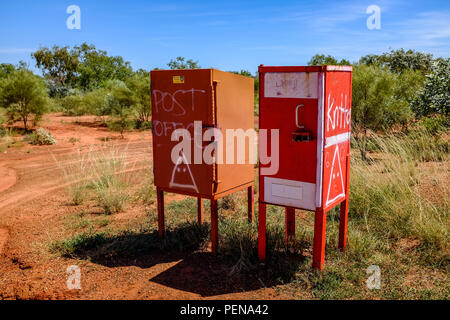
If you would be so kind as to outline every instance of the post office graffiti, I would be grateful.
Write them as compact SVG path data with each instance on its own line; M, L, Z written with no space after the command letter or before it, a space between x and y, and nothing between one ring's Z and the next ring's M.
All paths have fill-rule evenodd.
M156 113L163 111L169 113L174 116L182 116L186 114L187 110L194 111L195 107L195 93L201 93L205 94L207 92L205 90L197 89L192 88L192 89L183 90L181 89L174 92L164 92L156 89L152 90L152 94L154 99L155 109ZM189 101L191 105L184 105L180 102L183 96L187 94L191 96L186 99L182 100L186 102Z

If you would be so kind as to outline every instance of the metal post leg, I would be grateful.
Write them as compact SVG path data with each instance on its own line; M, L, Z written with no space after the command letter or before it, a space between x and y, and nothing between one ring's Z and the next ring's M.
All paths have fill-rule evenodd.
M259 260L261 261L265 261L266 257L266 204L264 203L259 202L259 206L258 225L258 252Z
M218 211L217 200L211 199L211 245L212 253L215 254L217 253L218 241Z
M345 252L347 243L347 230L348 220L349 198L349 187L350 165L350 155L347 155L346 162L346 172L347 170L346 189L345 191L346 195L345 200L341 203L340 208L340 215L339 236L339 248L344 252Z
M322 270L324 265L325 252L326 234L326 213L323 209L319 208L316 210L315 217L314 235L313 252L313 268L317 269Z
M254 188L255 187L252 186L248 187L248 221L251 223L253 221L254 217Z
M199 197L197 199L197 205L198 223L203 225L204 219L203 199Z
M295 238L295 208L290 207L286 207L285 210L285 214L286 228L285 235L286 247L290 241L294 238Z
M157 188L157 198L158 218L158 232L159 238L163 238L164 236L165 230L164 203L164 193L161 189Z

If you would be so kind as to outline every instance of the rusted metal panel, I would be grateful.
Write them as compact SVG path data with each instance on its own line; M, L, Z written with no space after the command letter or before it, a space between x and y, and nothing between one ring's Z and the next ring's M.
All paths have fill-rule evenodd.
M253 183L253 165L247 162L243 164L234 163L230 164L223 163L207 164L201 158L201 163L194 162L194 121L201 121L203 126L202 135L207 128L219 128L222 133L226 146L226 129L252 129L254 121L253 110L253 79L213 69L197 69L193 70L159 70L151 72L153 143L154 171L154 182L156 186L165 191L180 193L212 199L224 195L237 188L244 188ZM173 163L171 156L172 149L179 141L171 141L172 132L179 128L184 128L188 130L192 138L191 147L191 156L182 153L178 163ZM202 142L202 151L211 142ZM247 160L249 147L245 148Z
M213 69L213 78L216 83L216 104L217 126L221 131L223 135L223 144L224 148L223 157L223 163L217 165L217 174L218 182L216 193L222 193L239 186L254 182L254 167L257 157L257 150L256 146L257 140L256 132L254 130L254 79ZM250 138L241 137L241 141L237 138L227 139L226 131L230 129L238 134L238 130L243 133L247 132L249 137L253 135L256 139L252 142ZM226 146L233 145L233 155L231 163L227 160L228 155ZM255 161L250 164L250 153L252 150ZM243 163L240 163L238 153L244 156Z

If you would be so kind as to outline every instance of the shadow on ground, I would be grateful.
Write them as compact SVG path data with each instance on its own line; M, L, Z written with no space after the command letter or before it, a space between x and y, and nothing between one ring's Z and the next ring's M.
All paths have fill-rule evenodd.
M201 295L205 297L240 292L250 291L272 286L291 280L298 269L297 267L305 263L305 257L299 254L280 255L263 265L258 263L256 255L257 248L255 248L253 256L246 260L239 272L231 272L236 270L236 265L243 262L238 257L228 256L226 254L212 255L206 245L209 238L209 226L195 223L188 223L168 231L164 239L160 240L156 231L149 233L126 233L119 235L98 238L93 244L88 241L79 243L72 256L83 259L112 268L127 266L136 266L142 268L150 268L162 263L179 262L148 280L172 288Z

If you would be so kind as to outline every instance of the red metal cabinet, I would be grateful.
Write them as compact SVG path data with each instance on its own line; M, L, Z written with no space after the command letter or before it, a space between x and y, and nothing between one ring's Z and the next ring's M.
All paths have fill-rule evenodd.
M249 220L253 218L253 200L254 164L248 162L242 163L233 163L215 161L211 163L205 162L202 156L203 150L213 141L204 141L203 136L208 129L214 128L220 130L223 136L223 146L227 145L226 131L239 129L245 131L254 128L254 82L252 78L242 76L214 69L192 69L188 70L159 70L151 71L152 115L152 124L154 180L158 195L159 230L161 238L164 234L164 204L163 191L198 197L198 221L203 223L203 213L202 202L204 198L211 200L212 226L212 248L214 253L217 245L217 199L236 191L247 188L249 195ZM189 132L191 151L187 153L182 151L175 162L172 158L172 151L179 141L172 141L172 133L177 129L185 129ZM194 133L195 122L201 122L200 132ZM195 160L195 146L200 152L200 159ZM246 150L245 159L249 159L250 147ZM200 134L200 142L195 140L195 134Z
M268 140L268 150L271 150L271 143L279 143L279 161L278 170L275 174L265 175L262 169L270 165L261 163L259 180L260 192L260 234L259 253L261 260L265 259L265 204L272 204L286 207L286 239L293 235L295 228L295 208L316 211L313 266L322 270L324 258L326 215L328 210L341 203L341 224L340 247L345 249L348 205L348 190L352 76L352 68L348 66L340 66L278 67L260 66L260 110L259 129L279 130L279 142Z

